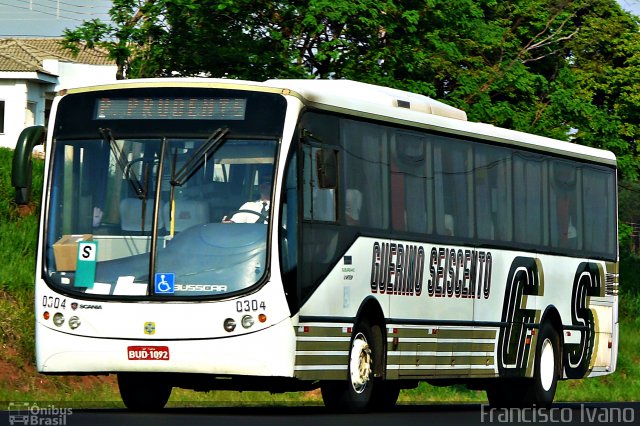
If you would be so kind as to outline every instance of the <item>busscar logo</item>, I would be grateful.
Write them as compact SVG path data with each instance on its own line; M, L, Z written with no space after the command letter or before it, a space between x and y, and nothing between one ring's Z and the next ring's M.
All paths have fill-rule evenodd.
M177 291L205 292L227 292L227 285L205 284L174 284L174 290Z

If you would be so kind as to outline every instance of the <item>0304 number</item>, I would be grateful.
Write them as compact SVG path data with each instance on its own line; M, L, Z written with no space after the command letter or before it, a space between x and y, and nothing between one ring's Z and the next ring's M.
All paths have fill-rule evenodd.
M237 312L249 312L261 310L266 310L266 305L264 301L259 301L255 299L248 299L246 300L240 300L236 302L236 306Z
M56 309L60 308L64 309L66 306L66 298L62 298L50 296L43 296L43 299L42 306L46 308L52 308Z

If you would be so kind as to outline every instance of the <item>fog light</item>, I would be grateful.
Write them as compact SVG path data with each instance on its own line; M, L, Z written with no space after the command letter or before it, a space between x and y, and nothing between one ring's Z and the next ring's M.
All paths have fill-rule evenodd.
M236 327L236 323L234 319L230 318L228 318L224 321L223 325L224 329L228 332L230 332L234 331Z
M56 326L61 327L65 320L63 314L58 312L53 317L53 322Z
M69 320L68 323L69 327L73 330L77 329L81 324L80 318L76 316L72 316Z
M253 326L255 321L254 322L254 318L250 315L247 315L243 316L241 323L244 328L247 329Z

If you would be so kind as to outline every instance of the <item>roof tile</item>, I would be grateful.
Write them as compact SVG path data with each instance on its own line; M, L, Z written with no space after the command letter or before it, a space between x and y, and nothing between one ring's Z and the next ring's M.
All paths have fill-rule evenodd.
M109 58L106 50L98 48L90 49L81 49L77 56L70 51L63 48L61 42L63 38L0 38L0 72L4 71L11 72L47 72L42 65L44 59L56 59L63 62L79 63L93 65L113 65L116 63Z

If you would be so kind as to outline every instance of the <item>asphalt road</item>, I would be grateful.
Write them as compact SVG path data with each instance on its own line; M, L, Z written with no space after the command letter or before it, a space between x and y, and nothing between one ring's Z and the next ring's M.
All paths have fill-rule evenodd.
M163 426L168 425L225 425L242 426L246 425L311 426L365 425L370 426L382 425L386 426L437 425L536 424L568 424L572 425L601 424L640 424L640 402L627 403L556 403L551 409L505 410L491 410L487 406L476 404L441 404L398 406L392 412L359 414L340 414L330 413L322 407L248 407L226 408L171 408L158 413L134 413L117 409L69 409L50 405L18 411L14 405L13 410L0 412L0 425L58 425L62 426L85 425L119 425Z

